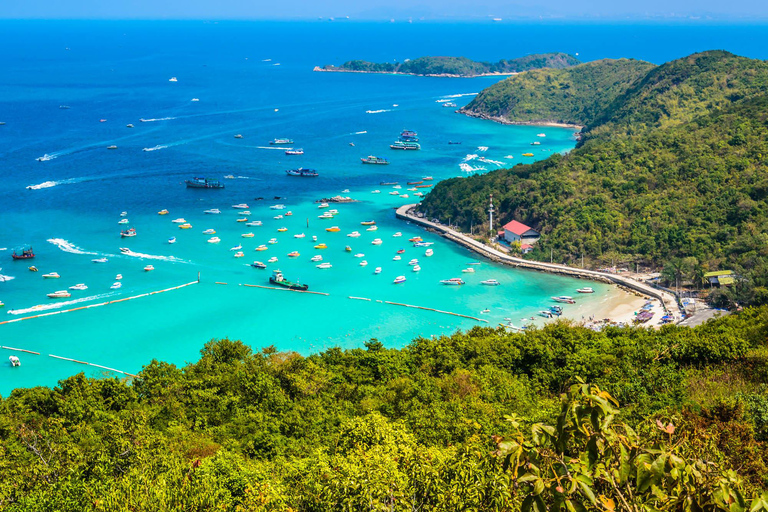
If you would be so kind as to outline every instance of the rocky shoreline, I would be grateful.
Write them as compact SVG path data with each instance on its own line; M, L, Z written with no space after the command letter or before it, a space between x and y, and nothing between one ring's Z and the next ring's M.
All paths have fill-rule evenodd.
M581 125L560 122L547 120L527 121L514 121L502 116L495 116L463 108L456 111L458 113L472 117L491 121L507 125L536 126L558 127L575 129L580 131L585 127Z
M339 68L329 69L318 66L314 66L313 71L318 72L331 72L350 73L373 74L401 75L408 76L435 77L460 78L471 78L480 77L503 76L511 76L519 74L518 72L498 73L486 73L470 75L450 74L423 74L398 72L376 71L370 71L350 70Z

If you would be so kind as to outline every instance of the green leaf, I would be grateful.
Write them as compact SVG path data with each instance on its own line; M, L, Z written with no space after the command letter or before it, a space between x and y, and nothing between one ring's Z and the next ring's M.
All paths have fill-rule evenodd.
M537 479L534 484L533 490L533 494L535 495L539 495L544 491L545 485L542 479Z
M591 503L593 505L595 505L596 501L595 495L590 486L580 481L579 482L579 486L584 494Z

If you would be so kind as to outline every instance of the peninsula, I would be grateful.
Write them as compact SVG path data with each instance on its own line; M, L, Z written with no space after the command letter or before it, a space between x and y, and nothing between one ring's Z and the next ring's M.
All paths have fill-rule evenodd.
M375 63L363 60L354 60L346 62L340 66L327 65L315 67L313 71L328 72L344 72L398 74L420 76L467 77L509 75L537 69L562 69L581 64L577 58L568 54L556 52L555 53L535 54L509 60L501 60L495 63L482 62L474 61L465 57L421 57L399 63Z

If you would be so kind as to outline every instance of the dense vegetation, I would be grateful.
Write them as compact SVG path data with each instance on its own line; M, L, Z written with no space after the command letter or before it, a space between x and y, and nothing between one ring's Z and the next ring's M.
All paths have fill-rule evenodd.
M502 60L496 63L479 62L463 57L423 57L398 63L375 63L362 60L355 60L349 61L339 66L326 66L321 69L332 71L349 71L379 73L398 73L420 75L447 75L468 77L491 73L514 73L536 69L547 68L559 69L576 65L581 62L571 55L560 53L547 53L531 55L511 60Z
M741 303L768 303L768 179L766 158L768 151L768 64L719 51L698 54L654 68L606 106L602 112L585 116L584 140L569 155L555 155L546 160L463 179L454 179L439 183L425 199L421 208L428 216L446 219L466 229L486 223L487 194L494 193L502 223L514 218L539 229L544 234L530 258L547 260L552 253L557 261L575 262L583 256L596 265L617 261L674 267L687 260L687 279L698 285L705 270L733 269L745 279L731 291L731 300Z
M207 343L198 362L181 368L153 360L131 384L114 378L92 379L77 374L53 388L18 389L0 403L0 508L6 511L155 510L159 511L250 510L352 511L559 510L698 510L734 512L768 510L760 489L768 486L768 389L765 384L768 373L768 307L721 319L695 329L668 326L660 330L606 328L602 333L558 323L521 335L483 327L437 339L417 339L401 350L387 349L373 339L357 350L332 349L308 358L267 348L257 353L238 342L223 340Z
M461 112L475 116L489 117L506 122L550 122L583 125L589 122L604 109L606 105L625 93L634 82L655 66L646 62L626 59L614 60L607 59L587 63L565 69L542 69L513 76L485 89L463 108Z

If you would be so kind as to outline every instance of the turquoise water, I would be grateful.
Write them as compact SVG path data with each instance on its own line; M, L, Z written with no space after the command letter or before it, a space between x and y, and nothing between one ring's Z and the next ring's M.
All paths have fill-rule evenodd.
M135 372L154 357L178 364L195 360L203 343L213 338L238 338L257 349L269 345L306 354L333 346L354 347L373 337L398 348L418 336L438 335L511 319L516 325L550 304L550 295L573 294L581 281L500 267L394 218L394 208L417 200L406 184L429 174L435 180L465 175L461 163L489 170L527 160L521 153L533 150L536 160L574 147L573 131L568 129L505 126L457 115L440 100L464 104L496 78L454 79L311 72L312 66L359 57L385 59L406 53L390 27L371 26L364 41L351 32L338 34L306 24L221 26L177 23L59 24L4 22L0 42L29 41L23 50L0 56L5 73L0 88L0 135L4 185L0 191L0 249L2 321L34 315L33 306L58 304L57 311L172 287L202 278L200 284L122 303L0 325L0 344L41 352L41 356L21 354L22 368L0 365L0 394L21 386L48 385L79 371L100 376L101 370L47 357L49 353ZM274 256L285 275L327 295L300 294L239 286L266 283L269 273L246 264ZM423 148L420 152L393 152L387 147L404 128L418 130ZM321 220L315 200L337 194L349 195L360 202L330 205L340 212L333 220ZM603 284L591 285L598 291L565 311L574 318L616 293ZM457 41L445 36L444 52L436 50L430 26L407 53L452 53ZM26 242L34 246L39 273L28 272L27 263L10 261L10 249ZM222 179L225 190L187 190L182 181L197 174ZM274 137L291 137L306 153L290 157L267 144ZM479 317L487 322L384 304L377 300L408 303ZM47 299L46 294L81 282L90 287L66 300ZM320 178L287 178L284 170L302 165L319 170ZM139 234L134 239L120 239L118 221L123 210ZM247 203L258 228L237 223L236 203ZM415 234L434 244L432 258L406 241ZM360 165L360 158L373 154L391 159L390 166ZM484 27L466 54L482 59ZM408 199L393 195L381 182L399 182ZM439 280L461 276L468 282L462 287L444 287ZM222 242L210 245L202 230L213 228ZM310 259L316 253L333 267L319 270ZM182 231L171 220L183 216L194 228ZM497 278L503 285L489 288L478 283L487 278ZM379 230L369 233L360 221L374 219ZM279 241L261 253L253 250L273 237ZM460 272L474 261L482 261L473 275ZM124 286L115 292L109 288L119 272ZM231 248L242 243L245 258L234 258ZM422 271L413 273L407 261L418 257ZM59 280L42 279L43 272L59 272ZM314 250L313 234L329 248ZM283 212L268 209L277 202L287 205ZM221 215L204 215L208 208L221 208ZM392 261L399 248L406 249L401 261ZM405 274L407 283L394 285L392 280ZM290 210L294 215L277 220L273 216ZM325 232L328 226L340 226L340 233ZM130 247L132 255L120 254L119 247ZM350 300L349 296L370 297L371 301ZM345 236L356 229L360 238ZM91 262L105 256L109 263ZM151 262L154 272L142 271Z

